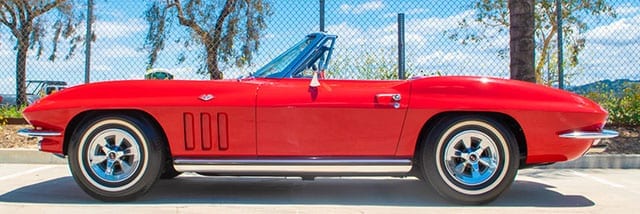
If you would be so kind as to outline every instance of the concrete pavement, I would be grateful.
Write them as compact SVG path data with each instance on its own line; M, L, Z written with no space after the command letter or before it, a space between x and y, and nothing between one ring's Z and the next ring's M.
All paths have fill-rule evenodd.
M46 164L0 164L0 213L112 213L116 212L173 213L198 213L211 212L234 213L420 213L439 212L462 213L577 213L629 213L638 208L637 203L640 199L640 169L621 170L607 169L526 169L520 171L512 187L494 202L483 206L460 206L441 199L427 184L414 178L368 177L320 178L314 181L303 181L298 178L242 177L206 177L193 174L182 175L172 180L160 180L147 195L136 201L124 203L104 203L90 198L77 186L64 165Z

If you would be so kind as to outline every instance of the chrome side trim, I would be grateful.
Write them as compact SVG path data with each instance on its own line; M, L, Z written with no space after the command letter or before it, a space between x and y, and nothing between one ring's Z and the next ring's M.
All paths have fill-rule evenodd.
M176 159L174 162L174 168L180 172L199 172L229 174L262 174L266 175L277 174L307 174L311 173L328 174L356 174L379 173L407 173L412 169L411 160L407 159L373 160L367 159L363 160L341 159L295 159L291 160L281 159L269 159L265 160L255 159L246 160L236 159L232 160L226 159Z
M610 130L603 130L600 132L592 132L576 131L564 134L559 135L559 137L563 138L582 139L596 139L613 138L619 136L618 132Z
M26 129L21 129L17 131L17 134L21 136L28 137L56 137L61 136L63 135L59 132L49 131L41 130L37 130L25 128Z

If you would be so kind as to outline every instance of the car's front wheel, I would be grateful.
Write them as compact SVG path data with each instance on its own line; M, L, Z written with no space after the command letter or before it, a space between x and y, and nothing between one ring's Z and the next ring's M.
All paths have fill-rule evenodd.
M423 148L421 156L423 171L424 175L432 186L444 197L453 201L466 204L476 204L487 203L495 199L510 186L515 177L518 168L519 160L518 145L512 132L496 121L491 118L480 116L460 116L442 120L431 130L423 143Z
M121 115L103 116L83 123L71 139L68 150L69 156L69 166L75 180L83 190L94 198L105 201L122 201L131 200L140 196L147 192L157 179L162 171L163 163L163 151L160 137L149 122L137 118Z

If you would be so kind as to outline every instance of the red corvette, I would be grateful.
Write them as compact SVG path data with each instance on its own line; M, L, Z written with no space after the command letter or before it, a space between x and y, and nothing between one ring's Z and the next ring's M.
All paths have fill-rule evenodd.
M24 116L34 128L19 131L24 136L41 137L40 150L67 157L73 177L82 189L95 198L106 201L131 200L146 193L159 178L172 178L183 172L195 172L207 175L238 175L299 176L303 177L356 175L417 176L430 184L444 197L461 203L476 204L492 201L511 185L518 170L525 167L577 159L593 146L598 147L598 139L618 136L616 132L603 130L608 113L591 100L560 90L518 81L479 77L434 77L389 81L342 80L321 77L330 60L336 36L315 32L250 76L236 80L214 81L152 80L102 82L69 88L41 99L24 110Z

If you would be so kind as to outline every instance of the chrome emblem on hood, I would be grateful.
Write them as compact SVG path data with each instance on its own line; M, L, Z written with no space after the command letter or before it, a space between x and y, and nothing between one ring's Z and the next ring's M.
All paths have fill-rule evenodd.
M210 94L204 94L200 96L199 95L199 99L203 101L209 101L215 98L216 97Z

